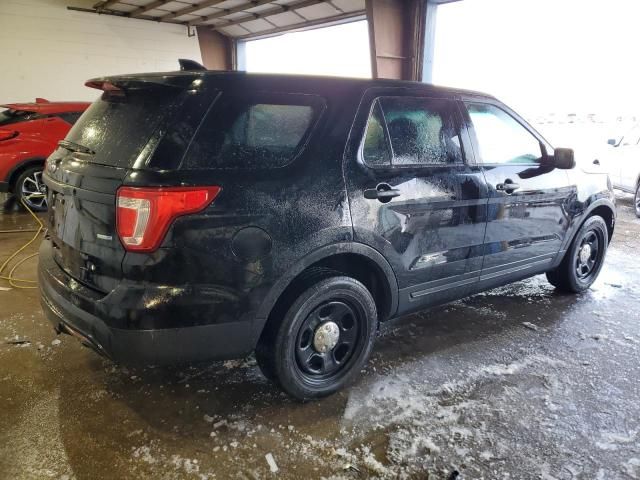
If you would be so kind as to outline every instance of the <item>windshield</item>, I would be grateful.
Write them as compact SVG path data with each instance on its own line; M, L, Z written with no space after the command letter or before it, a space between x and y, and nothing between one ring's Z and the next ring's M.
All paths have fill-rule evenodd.
M640 125L636 125L621 138L619 144L624 145L637 145L640 140Z
M22 110L6 109L0 112L0 127L7 125L30 120L34 119L38 117L38 113Z

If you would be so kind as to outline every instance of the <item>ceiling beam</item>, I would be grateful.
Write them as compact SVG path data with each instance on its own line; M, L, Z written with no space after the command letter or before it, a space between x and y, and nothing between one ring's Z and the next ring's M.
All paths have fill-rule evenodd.
M212 7L227 0L206 0L206 1L187 7L181 9L169 14L160 17L160 21L165 21L173 19L180 16L193 13L208 7Z
M328 17L324 17L319 19L306 21L274 29L265 30L244 35L234 36L234 40L252 40L260 38L265 38L276 35L281 33L297 31L314 28L338 24L342 22L349 22L365 18L365 11L354 11L352 12L343 13Z
M162 6L174 0L156 0L146 5L144 5L128 13L130 16L136 18L140 16L145 14L146 12Z
M96 3L93 8L100 9L107 9L120 1L118 0L104 0L106 1L101 1Z
M221 11L207 16L203 16L196 20L189 22L189 25L195 25L204 23L208 21L235 13L243 12L243 11L263 5L267 4L272 3L273 0L251 0L250 2L242 4L238 6L233 8L221 9ZM316 2L322 1L323 2L327 0L316 0ZM281 6L284 8L285 6Z
M260 19L289 11L295 11L295 10L322 3L325 3L329 0L303 0L285 5L278 5L273 8L254 13L249 13L245 16L231 20L224 20L224 23L219 23L211 26L213 30L218 30L227 27L241 24L250 21ZM339 13L344 13L337 9L335 10Z
M121 11L117 10L106 10L94 8L84 8L80 7L66 6L67 10L93 14L115 16L121 18L131 18L128 12ZM141 15L136 19L141 20L152 21L158 23L158 18L146 15ZM164 23L186 26L185 23L173 20L170 20Z

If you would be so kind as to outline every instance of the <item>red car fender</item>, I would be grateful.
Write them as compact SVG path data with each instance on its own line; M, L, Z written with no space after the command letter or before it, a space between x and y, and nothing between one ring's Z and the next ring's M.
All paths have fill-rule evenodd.
M12 123L0 128L0 182L12 183L15 179L15 174L27 166L43 162L57 147L58 142L63 139L71 128L71 125L55 114L73 111L81 112L89 107L90 103L62 103L58 105L51 103L21 104L15 104L5 105L5 107L21 110L32 111L48 116L31 120Z

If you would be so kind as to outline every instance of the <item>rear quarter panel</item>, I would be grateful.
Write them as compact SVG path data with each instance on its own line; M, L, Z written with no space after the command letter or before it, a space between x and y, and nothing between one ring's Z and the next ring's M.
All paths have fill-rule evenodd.
M213 203L203 213L177 218L159 250L151 254L127 253L123 263L123 276L127 279L157 284L178 285L198 292L196 305L181 312L181 318L169 319L166 327L172 327L171 322L179 322L179 326L240 321L256 322L256 336L264 320L261 307L276 284L289 274L293 266L315 251L325 246L352 240L351 218L342 173L342 158L347 135L355 112L355 103L349 99L354 95L327 98L327 106L306 147L293 162L284 167L260 171L224 170L183 170L176 172L133 171L125 182L129 185L158 185L173 184L222 186L222 190Z

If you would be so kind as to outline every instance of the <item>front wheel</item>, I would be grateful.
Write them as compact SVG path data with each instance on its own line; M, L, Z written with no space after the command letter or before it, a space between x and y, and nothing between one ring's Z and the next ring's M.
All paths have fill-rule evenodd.
M599 216L594 216L587 219L575 237L560 266L547 273L547 280L559 290L574 293L580 293L588 289L597 278L603 265L608 245L608 231L604 219Z
M31 210L39 212L47 210L47 190L42 178L43 172L43 167L32 167L27 169L19 175L13 188L14 194L19 202L25 205Z
M289 394L300 401L327 396L341 389L355 378L368 359L373 345L377 324L376 306L371 294L363 284L351 277L337 276L320 281L311 286L296 298L279 324L272 326L272 334L265 335L258 347L263 354L257 356L260 367Z
M640 218L640 181L637 186L634 198L634 204L635 212L636 216Z

